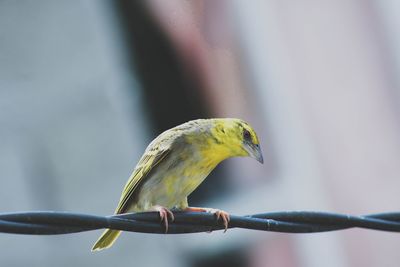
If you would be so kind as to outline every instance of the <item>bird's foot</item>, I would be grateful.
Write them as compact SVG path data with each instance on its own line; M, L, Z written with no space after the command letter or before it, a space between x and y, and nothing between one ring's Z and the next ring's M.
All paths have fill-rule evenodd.
M175 219L173 213L168 209L164 207L159 205L154 205L151 210L159 212L159 215L162 223L164 220L165 229L165 233L169 232L168 231L168 226L169 220L168 222L168 217L170 217L172 223Z
M217 217L217 220L222 219L224 227L225 227L224 232L224 233L227 231L229 222L230 220L230 216L228 212L222 210L211 208L203 208L193 207L189 207L185 209L186 211L203 212L207 212L213 214Z

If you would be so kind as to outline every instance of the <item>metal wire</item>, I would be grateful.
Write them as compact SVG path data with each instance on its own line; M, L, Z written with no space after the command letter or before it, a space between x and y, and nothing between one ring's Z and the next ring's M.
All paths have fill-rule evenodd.
M165 233L164 225L160 221L158 213L154 212L136 213L108 216L100 216L66 212L44 211L0 213L0 232L17 234L46 235L68 234L105 228L144 233ZM352 227L395 232L400 232L400 212L385 213L357 216L323 212L303 211L288 211L284 212L274 212L242 216L231 216L228 228L241 228L266 231L292 233L311 233L347 229ZM174 211L175 218L174 222L170 222L167 234L175 234L205 232L225 229L222 222L217 220L213 214L197 212L188 212Z

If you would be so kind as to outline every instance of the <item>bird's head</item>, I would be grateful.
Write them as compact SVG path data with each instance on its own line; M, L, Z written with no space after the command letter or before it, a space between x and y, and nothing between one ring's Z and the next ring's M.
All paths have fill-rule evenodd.
M238 119L225 118L223 119L215 119L214 126L212 130L212 134L215 138L216 142L224 146L227 150L230 156L247 156L251 157L255 159L261 163L263 163L263 157L257 135L253 128L246 122L242 120Z

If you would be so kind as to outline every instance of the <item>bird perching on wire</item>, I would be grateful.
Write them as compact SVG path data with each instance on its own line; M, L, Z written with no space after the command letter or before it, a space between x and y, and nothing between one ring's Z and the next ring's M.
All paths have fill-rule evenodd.
M219 209L190 207L187 198L204 180L215 167L222 161L231 157L251 157L263 164L263 158L258 137L252 127L243 120L231 118L219 118L215 119L201 119L190 121L170 129L162 133L149 144L125 186L114 214L119 214L131 212L158 211L162 222L164 222L166 231L168 231L168 220L174 221L174 216L171 210L173 208L186 211L197 211L213 213L218 219L222 219L226 230L230 219L229 214ZM100 250L111 247L122 231L107 229L93 246L92 251Z

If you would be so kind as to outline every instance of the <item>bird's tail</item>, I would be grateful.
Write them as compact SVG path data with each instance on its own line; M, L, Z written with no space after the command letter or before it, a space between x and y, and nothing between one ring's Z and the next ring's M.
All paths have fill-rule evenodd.
M114 243L118 237L121 233L122 232L118 230L114 230L108 229L107 230L103 232L103 233L100 237L96 242L92 248L92 251L97 251L111 247Z

